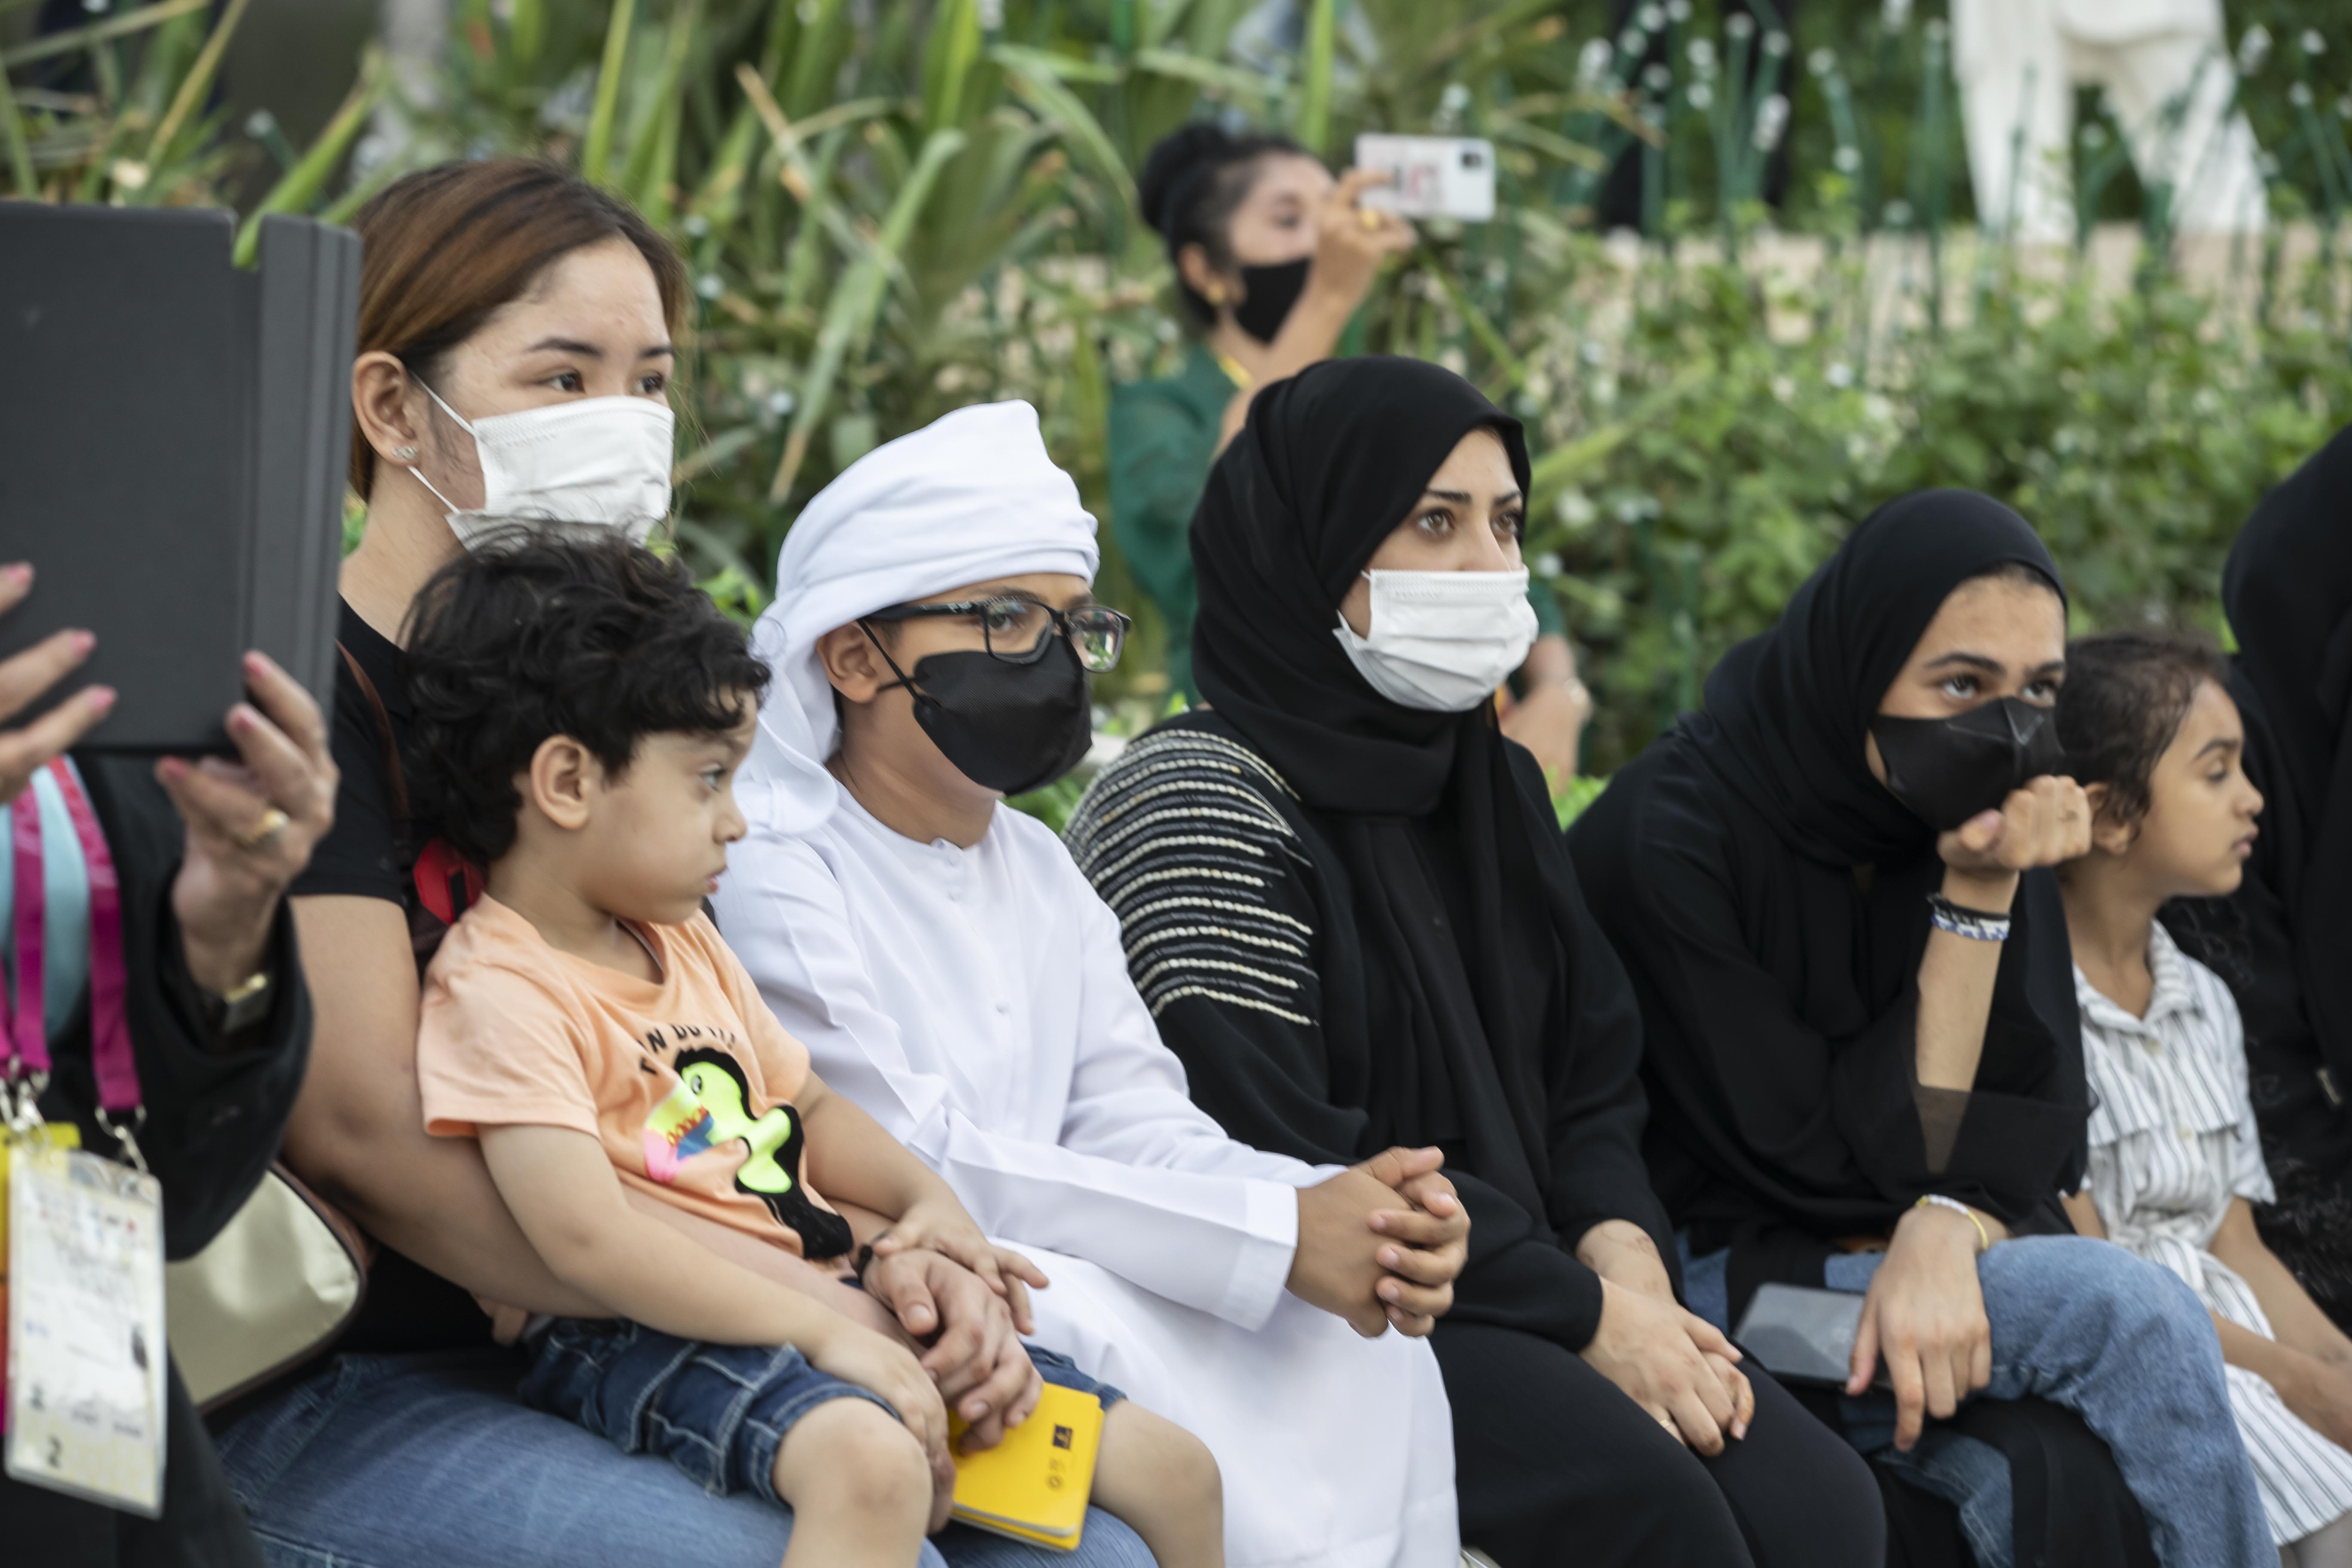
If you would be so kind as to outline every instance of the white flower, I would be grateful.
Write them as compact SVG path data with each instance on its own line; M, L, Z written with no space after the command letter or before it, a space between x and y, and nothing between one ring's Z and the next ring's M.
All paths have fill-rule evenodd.
M1743 11L1734 14L1725 21L1724 29L1734 39L1744 40L1753 36L1757 27L1754 19Z
M256 139L263 138L276 130L278 124L273 114L265 107L254 110L248 117L245 124L245 131L247 135ZM100 0L99 5L91 9L102 9L106 0Z
M1841 145L1835 152L1832 158L1833 165L1839 173L1849 174L1858 172L1862 166L1863 160L1858 149L1851 145Z
M1654 92L1663 92L1668 89L1672 81L1672 73L1667 67L1660 63L1654 63L1645 68L1643 75L1643 85Z
M1693 83L1687 91L1687 101L1692 108L1703 111L1711 107L1713 100L1713 90L1708 82L1702 80Z
M1580 52L1577 77L1580 87L1590 89L1597 85L1611 65L1613 52L1608 39L1593 38L1586 42Z
M1775 93L1766 99L1759 108L1753 132L1753 144L1759 151L1769 152L1777 147L1788 126L1790 116L1790 101L1783 94Z
M1599 514L1598 509L1589 496L1580 489L1572 488L1563 492L1556 501L1556 510L1560 521L1572 529L1581 529L1596 520Z
M1815 78L1828 78L1837 68L1837 58L1833 51L1826 47L1818 47L1808 57L1808 69Z
M681 226L689 237L699 238L707 237L712 228L709 219L701 213L695 213L686 216Z
M1765 58L1777 59L1788 54L1791 47L1789 34L1775 28L1766 34L1762 42L1762 50Z
M725 291L725 281L716 273L702 275L696 282L696 291L703 300L713 300L719 299Z
M1774 377L1770 383L1770 390L1777 400L1785 405L1794 402L1797 389L1793 379L1785 374Z
M1548 578L1559 576L1564 572L1564 562L1557 552L1547 552L1538 556L1531 563L1538 576Z
M1465 84L1454 82L1447 85L1441 94L1440 107L1443 111L1452 114L1458 114L1469 104L1471 95L1470 90Z
M772 416L780 419L788 416L796 408L796 395L791 390L778 390L770 394L766 400L766 408Z
M1709 37L1699 37L1689 39L1686 48L1687 57L1694 70L1702 75L1711 75L1717 68L1717 60L1715 44Z
M2289 87L2288 97L2291 103L2299 108L2308 108L2313 101L2313 94L2308 83L2298 81Z
M1912 9L1912 0L1884 0L1881 21L1883 29L1888 32L1899 32L1907 27Z
M1668 19L1675 25L1686 24L1694 14L1691 0L1667 0L1664 9Z
M980 26L983 31L992 32L1001 30L1003 26L1004 16L1003 0L977 0L976 11Z
M2309 57L2315 57L2325 53L2326 46L2326 40L2316 29L2306 29L2301 34L2299 41L2304 54Z
M1645 32L1654 34L1663 30L1666 19L1664 8L1656 4L1648 4L1641 6L1636 13L1636 23Z
M2258 23L2247 29L2242 37L2237 54L2237 65L2242 75L2252 75L2257 72L2266 59L2273 42L2267 28Z
M1841 361L1832 363L1826 368L1825 378L1832 386L1840 389L1850 387L1854 380L1854 373L1853 367L1845 362Z

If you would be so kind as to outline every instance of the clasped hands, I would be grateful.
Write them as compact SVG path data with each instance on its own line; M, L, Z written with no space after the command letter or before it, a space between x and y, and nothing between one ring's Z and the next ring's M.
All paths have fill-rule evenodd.
M1592 1226L1577 1243L1576 1255L1601 1279L1603 1309L1593 1336L1580 1354L1688 1447L1705 1456L1721 1454L1727 1439L1744 1438L1755 1410L1752 1385L1737 1365L1742 1354L1718 1329L1677 1303L1663 1260L1648 1234L1628 1220L1611 1219Z
M1362 1336L1375 1339L1391 1326L1408 1336L1425 1336L1453 1303L1453 1283L1465 1262L1469 1219L1450 1181L1442 1173L1443 1152L1434 1148L1392 1149L1298 1192L1298 1233L1287 1288L1303 1300L1345 1320Z

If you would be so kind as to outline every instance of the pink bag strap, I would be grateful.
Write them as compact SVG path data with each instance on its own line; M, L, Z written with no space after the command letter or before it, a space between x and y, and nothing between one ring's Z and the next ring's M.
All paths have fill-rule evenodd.
M91 1052L102 1120L139 1110L142 1097L131 1043L126 1011L127 973L122 952L121 889L115 865L94 811L74 772L62 758L48 763L80 844L89 887L89 968ZM11 807L16 911L15 948L17 996L6 1073L45 1075L50 1070L44 1018L45 904L44 856L37 805L29 784Z

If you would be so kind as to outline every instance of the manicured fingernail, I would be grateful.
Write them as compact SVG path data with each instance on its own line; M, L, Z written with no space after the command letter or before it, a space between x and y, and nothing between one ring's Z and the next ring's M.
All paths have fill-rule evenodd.
M91 687L86 695L85 700L91 710L101 715L110 711L117 704L118 691L110 686Z
M245 667L249 673L259 675L274 672L279 668L267 655L256 650L247 652L244 661Z
M192 769L184 759L177 757L165 757L159 764L159 770L168 782L176 783L184 780Z
M1731 1435L1734 1439L1743 1439L1747 1435L1748 1427L1745 1422L1735 1419L1731 1426Z
M27 563L14 563L0 567L0 582L5 582L8 587L21 589L28 585L33 576L33 568Z
M94 648L97 639L93 632L82 629L77 629L68 633L68 646L77 658L85 657Z
M234 732L244 733L253 729L258 719L256 711L241 703L232 708L228 716L228 726Z
M1400 1265L1402 1256L1393 1247L1381 1249L1378 1258L1384 1267L1394 1268Z

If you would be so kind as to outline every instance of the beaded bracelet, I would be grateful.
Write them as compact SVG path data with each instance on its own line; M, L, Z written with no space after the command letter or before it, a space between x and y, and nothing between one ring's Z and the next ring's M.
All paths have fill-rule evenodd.
M1927 895L1934 928L1968 939L1990 942L2005 942L2011 934L2011 920L2009 915L1974 910L1957 904L1939 892L1932 892Z
M1969 1205L1956 1199L1938 1194L1928 1194L1918 1198L1916 1207L1937 1207L1948 1209L1962 1215L1975 1226L1979 1238L1979 1255L1989 1250L1991 1244L1989 1233L1979 1216Z

